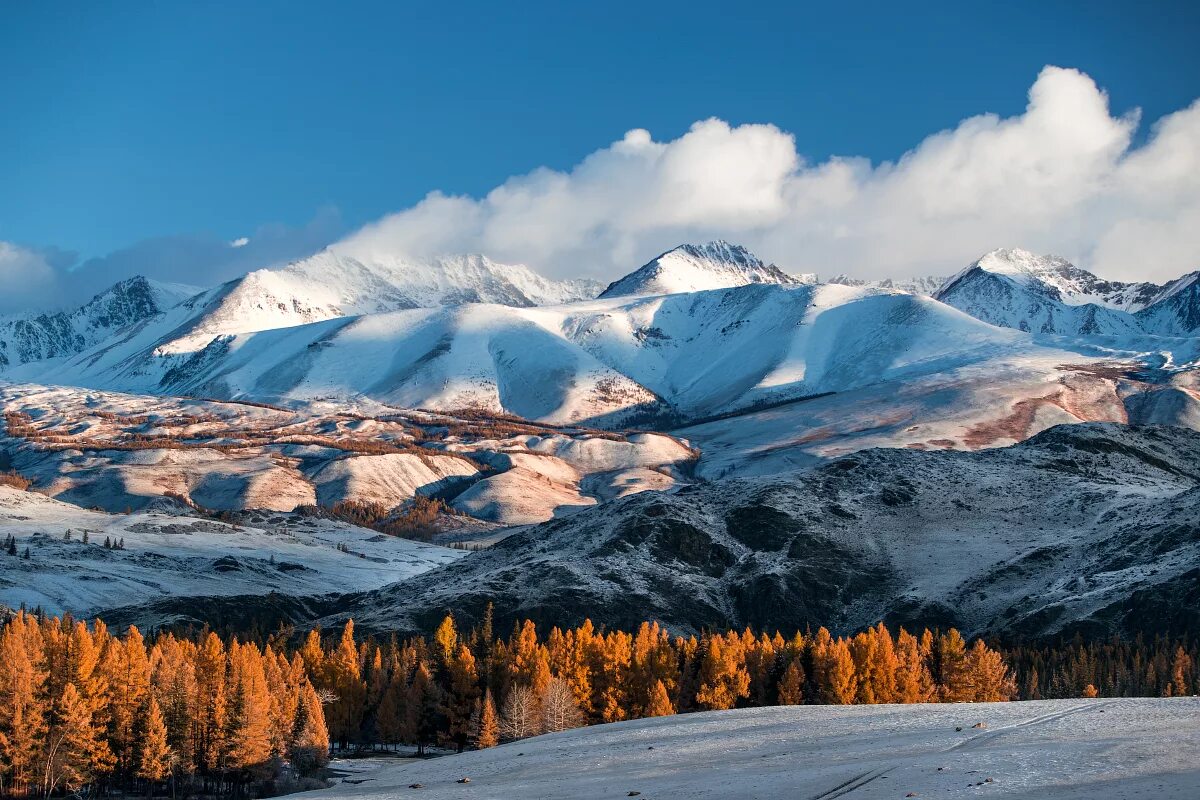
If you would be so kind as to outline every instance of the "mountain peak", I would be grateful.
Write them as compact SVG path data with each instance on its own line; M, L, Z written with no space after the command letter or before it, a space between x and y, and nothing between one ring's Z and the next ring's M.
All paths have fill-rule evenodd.
M1151 304L1160 297L1163 287L1147 282L1130 283L1103 279L1059 256L1053 255L1040 255L1018 248L1003 248L988 252L949 280L935 296L943 301L977 279L985 279L989 276L998 276L1035 295L1068 306L1094 305L1105 309L1134 312Z
M737 287L757 283L792 285L802 282L785 273L773 264L766 264L743 246L719 240L701 244L683 244L665 252L633 272L608 286L600 297L671 294Z

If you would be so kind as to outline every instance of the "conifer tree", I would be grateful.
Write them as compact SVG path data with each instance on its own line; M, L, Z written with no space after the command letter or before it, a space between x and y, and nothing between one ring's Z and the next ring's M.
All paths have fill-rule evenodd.
M0 712L0 771L8 775L8 784L16 791L26 791L35 781L35 774L47 731L47 710L43 697L47 678L40 631L36 620L24 612L20 612L0 630Z
M481 709L475 741L475 746L480 749L495 747L499 742L500 728L498 716L490 688L485 691Z
M305 680L299 691L299 698L288 755L295 768L303 775L312 774L324 767L328 760L330 740L326 726L320 700L315 689L310 682Z
M938 638L935 651L937 668L935 674L941 699L947 702L964 702L972 700L975 693L971 681L971 675L968 663L965 643L957 630L952 628L948 632Z
M1171 696L1186 696L1192 694L1192 682L1190 677L1192 670L1192 659L1180 644L1174 653L1171 664L1169 690Z
M904 703L912 703L927 702L933 699L934 689L933 680L921 651L921 647L917 639L901 627L897 637L895 650L896 662L894 685L895 702Z
M853 660L847 641L839 638L831 643L823 652L820 669L820 698L823 703L832 704L852 704L856 698L857 684Z
M458 752L462 752L472 735L471 718L479 692L475 658L470 649L464 644L459 644L449 663L449 691L446 696L445 712L448 723L448 734L450 739L455 742Z
M172 755L167 739L166 726L157 700L151 695L145 707L141 727L142 734L140 746L140 755L136 775L152 785L166 780L171 774Z
M423 755L425 746L433 741L438 729L438 712L439 704L438 689L426 664L423 659L417 666L406 700L406 738L417 745L419 755Z
M675 709L671 701L667 688L661 680L656 680L655 684L651 692L650 699L645 712L645 717L654 717L669 716L676 713Z
M226 743L231 769L258 771L270 759L272 752L272 741L270 725L270 703L261 656L256 646L248 643L239 645L235 642L229 651L231 680Z
M999 653L987 647L982 640L976 640L968 652L965 665L966 683L956 693L974 702L994 702L1010 700L1016 693L1016 685L1007 666Z
M797 705L803 703L804 693L805 674L799 658L795 658L787 666L779 683L777 694L779 705Z
M55 707L56 723L47 736L43 785L47 797L60 788L70 792L78 791L106 772L111 764L111 757L97 727L94 723L91 705L81 694L73 683L67 683Z
M717 710L733 708L737 701L748 696L750 677L744 665L744 654L737 634L731 633L727 637L720 634L712 634L706 637L707 646L702 645L703 654L699 669L699 687L696 694L697 703L703 708Z

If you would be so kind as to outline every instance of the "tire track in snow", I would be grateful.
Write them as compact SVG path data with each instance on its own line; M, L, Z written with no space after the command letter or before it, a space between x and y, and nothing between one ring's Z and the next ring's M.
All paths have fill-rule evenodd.
M1093 704L1082 704L1062 711L1040 715L1025 720L976 735L948 747L943 752L949 752L971 748L988 742L1004 735L1026 728L1056 721L1083 711L1100 709L1112 705L1113 701L1103 703Z
M850 793L876 780L890 769L892 765L887 765L875 770L861 773L838 785L817 795L812 796L809 800L834 800Z

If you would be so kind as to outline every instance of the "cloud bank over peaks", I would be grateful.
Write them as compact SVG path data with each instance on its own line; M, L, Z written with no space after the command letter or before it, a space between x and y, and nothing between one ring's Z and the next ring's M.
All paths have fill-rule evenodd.
M1200 266L1200 117L1200 102L1155 122L1146 144L1133 147L1139 112L1113 115L1106 95L1087 74L1049 65L1036 77L1024 113L1008 118L982 113L925 139L896 161L873 164L864 158L838 157L812 164L797 153L793 136L770 124L731 125L717 118L699 121L675 141L659 142L639 128L565 172L543 168L511 178L479 199L433 192L417 205L369 224L332 248L359 258L398 252L418 256L480 251L497 260L525 263L553 277L614 278L677 243L722 238L737 241L793 272L843 273L868 278L950 273L997 246L1016 246L1063 255L1107 278L1166 280Z

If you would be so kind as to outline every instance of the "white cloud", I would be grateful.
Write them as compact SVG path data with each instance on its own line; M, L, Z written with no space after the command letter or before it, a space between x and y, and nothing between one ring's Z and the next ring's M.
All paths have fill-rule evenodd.
M230 247L235 248L240 248L245 246L250 242L249 238L244 236L235 239L230 242Z
M45 299L52 296L58 285L58 274L53 263L53 254L24 247L0 240L0 286L3 290L0 294L0 313L21 313L40 309Z
M792 136L772 125L731 126L717 118L698 122L681 138L661 143L639 128L565 172L543 169L512 178L479 199L431 193L423 202L363 228L334 247L350 254L482 252L501 260L524 262L554 276L614 278L678 242L719 237L742 242L789 270L874 276L949 273L993 247L1014 246L1062 254L1108 277L1164 280L1200 265L1200 102L1158 122L1148 143L1132 148L1139 113L1113 116L1107 97L1089 77L1074 70L1046 67L1033 83L1025 113L1008 119L989 114L968 118L952 129L933 134L895 162L872 164L863 158L836 158L810 165L797 154Z

